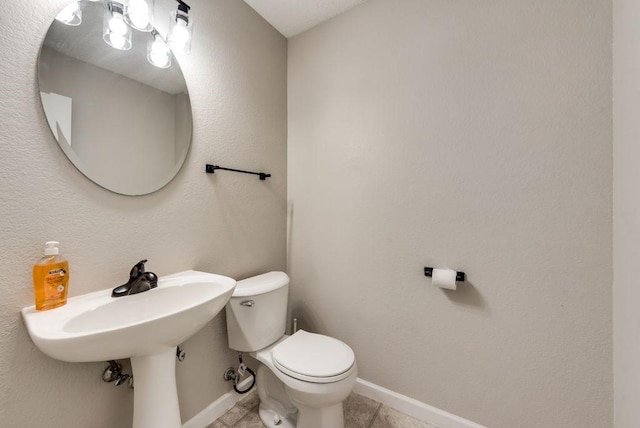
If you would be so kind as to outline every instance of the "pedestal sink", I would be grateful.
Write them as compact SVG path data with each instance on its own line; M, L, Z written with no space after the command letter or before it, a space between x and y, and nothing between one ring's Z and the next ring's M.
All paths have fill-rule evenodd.
M36 311L34 306L23 308L22 314L32 340L41 351L52 358L69 362L89 362L131 358L132 369L135 379L133 428L147 428L152 427L175 428L181 427L175 376L176 347L206 325L226 304L234 290L236 281L229 277L197 271L186 271L159 278L158 287L142 293L118 298L111 298L111 288L71 298L65 306L46 311Z

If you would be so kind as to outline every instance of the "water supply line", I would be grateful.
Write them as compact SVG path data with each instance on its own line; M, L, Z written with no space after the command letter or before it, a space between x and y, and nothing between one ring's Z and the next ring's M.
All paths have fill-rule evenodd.
M242 352L238 352L239 364L237 371L230 367L225 371L224 376L225 381L232 381L234 390L239 394L245 394L251 390L254 386L256 382L256 375L254 371L245 365L243 361ZM244 390L237 389L241 378L248 372L252 377L252 381L249 387Z

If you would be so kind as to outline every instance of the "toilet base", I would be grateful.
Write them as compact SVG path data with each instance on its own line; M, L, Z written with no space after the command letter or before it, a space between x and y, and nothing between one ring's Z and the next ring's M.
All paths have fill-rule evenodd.
M315 384L304 382L289 378L285 375L281 375L288 383L284 383L272 370L278 370L260 362L257 372L256 385L260 399L259 416L264 425L269 428L344 428L343 402L352 390L357 374L355 367L350 376L343 381L330 384ZM292 388L293 384L297 388Z
M306 406L296 403L299 411L298 416L297 427L302 428L325 428L329 427L334 428L344 428L344 419L342 402L329 407L315 408Z
M259 415L264 425L268 428L296 428L297 410L290 401L287 396L285 390L284 385L267 367L260 363L257 372L256 384L260 400Z
M259 416L264 425L268 428L296 428L296 421L295 417L290 417L284 418L273 410L268 408L261 403L259 407Z

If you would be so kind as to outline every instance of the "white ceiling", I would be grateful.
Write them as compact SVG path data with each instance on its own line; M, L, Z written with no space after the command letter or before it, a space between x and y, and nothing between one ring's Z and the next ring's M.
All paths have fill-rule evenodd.
M283 35L288 38L307 30L317 25L322 22L332 18L359 4L363 3L367 0L243 0L248 4Z

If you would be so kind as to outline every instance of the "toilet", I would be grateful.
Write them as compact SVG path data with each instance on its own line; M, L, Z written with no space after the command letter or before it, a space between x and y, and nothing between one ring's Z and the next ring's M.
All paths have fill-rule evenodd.
M289 279L285 272L270 272L237 282L234 292L226 306L226 312L229 347L234 350L248 353L259 362L256 378L256 385L260 399L259 415L262 421L268 428L344 428L344 421L342 404L352 391L357 375L357 367L352 349L346 344L334 338L301 330L285 336L286 325Z

